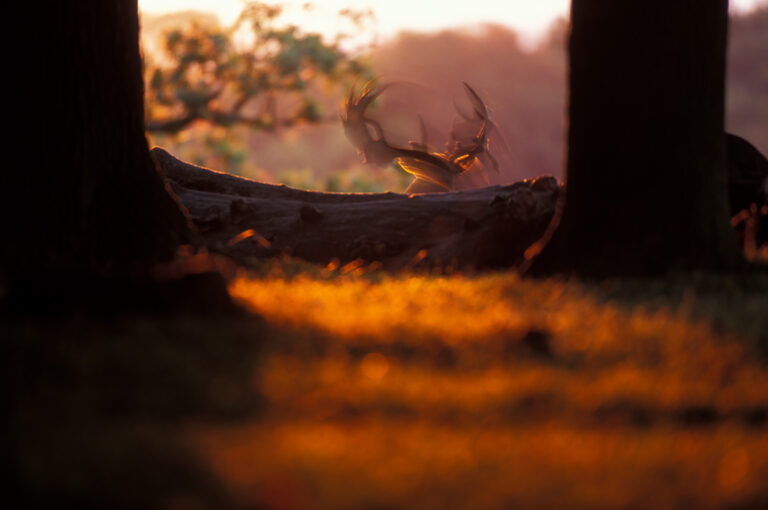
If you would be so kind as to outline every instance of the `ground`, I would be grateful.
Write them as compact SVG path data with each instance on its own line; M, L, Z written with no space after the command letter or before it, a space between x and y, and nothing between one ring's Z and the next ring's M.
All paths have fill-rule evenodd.
M53 500L99 501L137 501L163 508L277 508L767 508L768 500L768 368L766 364L768 281L765 277L697 277L692 280L590 284L573 281L521 279L507 272L470 275L403 274L396 277L358 264L323 268L300 263L270 263L255 271L239 273L229 284L232 296L255 316L215 319L197 317L112 319L101 326L66 318L56 325L11 324L26 370L13 373L20 394L16 418L22 482ZM96 338L75 350L66 347L67 338ZM38 340L55 328L58 341L44 347ZM159 470L166 483L147 480Z

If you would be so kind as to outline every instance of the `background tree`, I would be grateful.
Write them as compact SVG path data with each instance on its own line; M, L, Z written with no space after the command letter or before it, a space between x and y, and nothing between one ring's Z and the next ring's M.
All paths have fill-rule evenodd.
M340 95L356 81L370 79L371 72L365 58L356 58L341 48L341 43L351 34L340 34L333 42L326 42L320 34L305 34L297 26L280 24L281 7L260 2L248 2L232 26L225 28L201 16L184 25L163 30L158 41L144 40L155 48L147 53L147 130L156 135L179 133L197 120L225 128L237 125L257 130L273 130L303 123L338 122L336 111L327 114L323 99L332 88ZM208 149L222 157L232 172L245 155L234 150L223 136L215 136L222 131L213 129L207 137ZM372 15L371 11L359 12L346 9L339 14L361 30Z
M309 85L318 78L349 83L369 71L363 62L351 57L340 49L338 42L327 44L319 34L304 34L295 26L279 27L276 21L282 11L281 7L257 2L247 4L233 26L226 29L192 23L184 29L173 29L164 34L160 58L149 59L148 100L155 107L148 110L148 131L177 132L199 118L225 127L240 122L257 129L273 129L279 126L289 126L301 121L316 122L324 119L320 106ZM275 102L278 94L292 95L293 109L283 117L279 118ZM333 121L338 120L334 112Z
M725 271L741 267L743 260L730 229L726 192L724 117L725 76L728 0L666 2L662 0L572 0L569 83L569 128L565 203L561 221L548 248L536 265L541 269L601 277L663 274L675 269Z

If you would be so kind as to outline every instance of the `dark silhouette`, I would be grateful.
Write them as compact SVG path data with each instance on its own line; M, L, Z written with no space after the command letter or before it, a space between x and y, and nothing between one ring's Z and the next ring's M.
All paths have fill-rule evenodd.
M0 246L0 333L5 384L2 434L9 481L6 499L16 508L153 508L169 505L172 498L199 501L203 507L226 508L224 492L208 468L184 442L175 424L197 418L230 419L252 411L255 399L249 388L258 324L238 335L245 322L210 317L232 307L220 274L204 273L164 282L154 280L158 262L173 259L179 245L191 242L193 235L186 217L150 155L144 133L143 85L138 40L139 30L137 0L101 1L25 3L21 31L38 45L31 51L18 51L25 60L21 88L25 118L31 122L18 130L28 145L12 148L22 164L7 164L3 204L12 206ZM222 380L238 397L226 400L213 385Z
M728 175L728 193L732 226L736 228L740 243L742 244L748 257L768 241L768 159L748 141L738 136L728 133L726 137L727 171Z
M564 209L552 241L535 265L538 270L580 274L594 277L660 275L676 270L731 271L745 265L729 224L725 164L724 107L728 0L699 3L694 2L573 0L569 80L570 85L567 178Z
M15 192L30 198L26 221L6 246L6 255L15 271L34 272L41 269L86 272L144 272L154 261L171 259L178 244L190 241L187 222L176 201L169 195L149 153L144 127L143 86L138 40L139 26L136 0L115 1L53 2L39 12L30 14L35 39L41 41L40 56L27 79L42 117L31 139L41 142L35 154L33 167L14 172Z
M139 46L139 26L137 1L125 0L114 2L89 1L69 3L51 2L46 8L26 14L30 32L40 44L34 60L30 59L26 88L36 109L32 118L39 119L25 136L41 145L32 148L23 168L10 171L12 184L4 190L26 198L21 214L6 232L2 250L4 278L9 282L8 301L22 311L34 310L47 301L52 309L84 299L88 308L109 306L122 307L133 301L147 302L147 296L156 294L151 272L155 263L172 260L179 245L192 243L194 237L187 218L158 171L145 138L142 67ZM178 296L190 294L164 288L161 309L169 310ZM221 297L227 296L222 284L210 281L202 285Z
M730 214L734 216L745 209L749 209L752 205L763 206L768 198L768 159L762 154L748 141L736 135L728 133L726 137L727 168L728 172Z

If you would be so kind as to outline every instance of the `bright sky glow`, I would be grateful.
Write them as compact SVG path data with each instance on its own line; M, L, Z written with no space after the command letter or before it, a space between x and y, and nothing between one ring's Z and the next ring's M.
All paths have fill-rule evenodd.
M331 37L340 30L350 30L337 21L338 10L348 7L358 10L372 8L377 18L376 30L381 37L388 38L403 30L428 31L492 22L506 25L515 29L526 39L533 40L544 33L553 20L568 13L570 0L474 0L470 1L420 0L315 0L311 11L301 9L305 1L272 2L284 5L286 21L302 27L305 31L318 32ZM140 10L152 13L164 13L185 10L197 10L215 13L224 25L230 24L241 10L244 0L139 0ZM731 0L732 7L739 10L748 9L767 0Z

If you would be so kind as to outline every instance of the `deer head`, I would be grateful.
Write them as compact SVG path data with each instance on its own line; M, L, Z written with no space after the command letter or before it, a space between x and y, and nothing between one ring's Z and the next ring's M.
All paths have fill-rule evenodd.
M426 131L421 121L422 140L418 142L410 142L410 147L397 147L388 142L379 123L366 115L367 108L389 85L377 88L374 81L365 84L358 97L352 89L345 102L341 118L346 136L364 158L364 162L377 165L385 165L395 160L400 167L414 176L414 180L405 191L411 193L442 192L455 190L456 177L468 171L475 166L482 166L478 159L482 157L494 170L498 171L496 160L490 154L487 134L491 126L487 108L477 93L465 82L464 87L473 109L472 114L466 114L456 107L460 117L454 124L451 133L451 138L446 144L444 152L431 151L426 142Z

